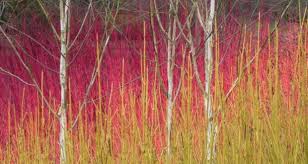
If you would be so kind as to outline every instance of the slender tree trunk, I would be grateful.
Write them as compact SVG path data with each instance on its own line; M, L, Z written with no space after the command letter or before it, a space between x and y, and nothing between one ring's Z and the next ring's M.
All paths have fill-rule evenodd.
M59 135L60 153L60 163L62 164L66 163L66 146L65 139L67 128L67 120L66 116L67 106L67 78L68 80L67 73L67 63L68 49L67 51L68 43L68 39L69 25L68 27L69 21L69 10L70 0L60 0L60 22L61 34L60 38L61 46L60 69L60 74L61 96L61 104L59 112L59 117L60 131Z
M167 153L170 158L171 152L171 140L172 120L172 112L174 100L173 99L173 87L174 89L173 80L173 72L175 63L175 56L176 42L175 44L176 38L176 29L177 27L175 18L172 13L176 13L177 9L178 1L173 2L175 1L170 0L169 15L168 31L167 38L168 36L167 47L167 80L168 84L167 95L168 95L167 100Z
M167 51L167 81L168 85L167 94L167 154L170 155L171 153L171 138L172 120L172 108L173 90L173 79L172 58L172 41L170 41L171 35L171 23L170 23L168 32L168 36Z
M173 88L173 72L171 66L172 68L172 56L170 43L169 42L171 41L168 41L168 45L167 64L167 80L168 84L167 95L167 154L170 155L171 153L171 138L172 114L172 106Z
M213 121L213 111L211 101L211 85L213 58L213 47L212 49L213 41L213 26L215 10L215 0L211 0L210 7L209 15L206 21L206 27L207 29L205 37L206 40L205 45L205 61L206 65L205 70L205 78L206 76L205 83L204 106L205 112L206 113L207 113L208 122L207 129L207 143L206 147L207 155L207 159L210 160L215 152L214 147L216 135L216 128Z

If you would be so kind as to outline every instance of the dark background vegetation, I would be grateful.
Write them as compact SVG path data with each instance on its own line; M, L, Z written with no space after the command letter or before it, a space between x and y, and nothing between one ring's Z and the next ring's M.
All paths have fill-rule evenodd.
M218 0L218 14L225 15L229 13L232 8L232 12L236 12L239 16L246 17L256 17L260 10L270 13L273 18L278 16L289 2L289 0ZM34 13L43 17L44 15L38 4L36 0L2 0L0 3L0 20L6 22L13 18L30 17ZM138 13L142 13L147 12L148 8L149 0L120 0L120 10L124 11L128 11ZM303 15L305 7L308 5L308 0L294 0L291 5L284 17L284 19L289 20L294 20L298 19L299 8L299 4L301 4L301 14ZM78 7L81 11L86 9L89 0L71 0L74 7ZM42 0L49 11L56 10L58 5L57 1L51 0ZM95 5L100 8L107 7L112 5L113 1L105 0L93 0ZM158 0L158 4L159 4L161 8L167 8L166 1L162 0ZM59 13L54 11L53 14Z

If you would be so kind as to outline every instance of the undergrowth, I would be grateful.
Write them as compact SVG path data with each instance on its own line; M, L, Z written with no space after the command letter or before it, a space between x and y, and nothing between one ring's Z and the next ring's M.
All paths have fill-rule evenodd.
M308 97L307 24L303 24L296 34L295 45L290 56L283 56L288 43L283 43L283 31L277 29L273 35L267 39L262 39L262 32L258 31L256 36L252 32L246 31L242 34L239 49L235 50L237 54L233 68L233 72L221 73L223 69L219 64L224 54L221 50L220 38L218 33L215 34L215 62L213 74L213 108L215 112L214 121L218 128L218 133L215 146L215 163L308 163ZM67 142L67 155L68 163L162 163L169 162L166 156L165 143L165 103L166 96L161 87L158 75L159 68L150 71L151 61L147 60L149 52L146 47L149 43L145 42L140 58L140 70L139 89L127 84L127 68L123 58L121 68L121 76L117 77L120 88L112 84L109 91L103 91L102 86L106 81L98 75L95 92L97 92L98 98L89 100L89 108L83 111L82 116L75 127L71 127L74 120L79 102L72 100L71 94L69 94L69 101ZM58 121L51 113L46 112L44 104L39 96L36 96L35 104L31 106L31 112L24 112L27 103L25 100L28 94L25 88L22 93L18 108L12 103L1 107L2 111L6 111L7 121L6 127L7 139L4 145L0 147L0 160L4 163L58 163L59 155L58 133L59 128ZM184 57L179 62L179 80L181 87L173 110L172 149L171 163L177 161L181 163L206 163L206 130L207 119L204 117L201 93L196 85L190 57L186 51L179 51L179 55ZM224 84L226 76L234 81L238 76L238 82L230 95L226 97L226 84ZM45 93L49 93L44 84L44 72L42 72L41 86ZM50 104L53 104L54 109L58 109L58 104L49 96ZM69 93L71 93L76 89L69 81ZM256 56L253 64L247 66L252 56ZM103 96L103 92L109 92L108 96ZM262 47L263 43L267 45Z

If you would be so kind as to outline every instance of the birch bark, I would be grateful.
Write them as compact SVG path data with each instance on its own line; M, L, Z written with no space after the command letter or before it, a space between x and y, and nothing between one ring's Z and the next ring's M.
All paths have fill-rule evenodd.
M60 131L59 135L60 155L60 163L62 164L66 163L66 144L65 139L67 128L67 120L66 116L67 106L67 81L68 77L67 72L67 64L68 48L67 50L68 45L69 19L69 14L70 0L60 0L60 28L61 32L60 39L61 45L60 68L59 77L60 75L61 95L61 104L59 112L59 117Z
M210 160L215 152L214 146L216 138L216 128L213 121L213 111L211 101L211 86L213 58L213 26L215 10L215 0L211 0L210 4L210 8L209 15L206 21L206 33L205 38L206 36L205 49L205 61L206 65L205 70L205 88L204 101L204 105L205 113L207 113L208 122L207 129L207 143L206 147L207 155L207 159Z

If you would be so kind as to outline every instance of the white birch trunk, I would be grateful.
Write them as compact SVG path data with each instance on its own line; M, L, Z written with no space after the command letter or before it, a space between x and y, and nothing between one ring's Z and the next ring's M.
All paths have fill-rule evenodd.
M171 69L171 53L168 52L167 73L168 82L168 86L167 95L168 93L167 102L167 154L170 155L171 153L171 138L172 114L172 106L173 88L173 73ZM169 52L169 49L168 50Z
M213 26L215 10L215 0L211 0L210 5L210 12L208 17L206 21L206 33L205 38L206 36L205 49L205 61L206 65L205 70L205 86L204 103L205 113L207 113L208 124L207 127L207 146L206 144L207 158L209 160L211 160L215 152L215 148L216 132L217 129L214 124L213 119L213 111L211 101L211 79L212 75L213 55Z
M60 74L61 96L61 104L59 112L59 117L60 131L59 135L60 155L60 163L62 164L66 163L66 147L65 139L67 128L67 120L66 116L67 106L67 78L68 80L67 73L67 51L68 44L69 18L69 10L70 0L60 0L60 22L61 34L60 38L61 46L60 69Z
M167 94L167 131L167 154L170 155L171 153L171 139L172 113L172 106L173 88L173 79L172 60L172 49L171 45L172 45L171 41L169 40L171 37L171 24L170 22L168 34L167 53L167 81L168 85Z
M174 2L170 0L169 14L168 33L167 40L168 38L167 45L167 79L168 85L167 94L167 115L166 119L167 123L167 154L169 158L171 154L171 138L172 122L172 118L173 98L173 87L174 89L173 82L173 74L175 58L175 52L176 46L175 42L176 38L176 21L172 13L177 11L177 9L178 1Z

